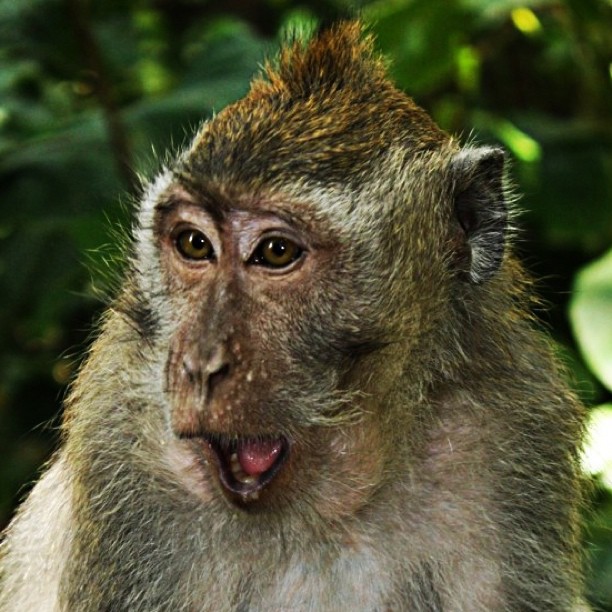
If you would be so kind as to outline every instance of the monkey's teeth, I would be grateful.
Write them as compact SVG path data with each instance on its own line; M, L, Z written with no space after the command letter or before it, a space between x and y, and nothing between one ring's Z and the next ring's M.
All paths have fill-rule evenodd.
M233 477L238 481L244 484L250 484L254 483L257 479L253 476L246 474L242 469L239 462L238 458L237 453L232 453L230 457L230 466L232 473Z

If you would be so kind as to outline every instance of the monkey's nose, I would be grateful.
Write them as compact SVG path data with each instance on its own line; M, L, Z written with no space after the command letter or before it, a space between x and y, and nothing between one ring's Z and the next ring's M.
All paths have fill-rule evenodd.
M211 353L205 365L205 369L207 392L207 398L210 399L215 389L222 380L227 377L230 371L230 366L227 351L223 346L217 346Z

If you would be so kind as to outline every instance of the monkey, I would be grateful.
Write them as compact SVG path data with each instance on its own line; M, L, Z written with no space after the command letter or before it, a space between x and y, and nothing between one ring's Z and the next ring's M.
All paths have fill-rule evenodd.
M285 43L254 80L247 95L204 123L187 146L143 189L129 242L123 279L101 322L99 332L66 399L60 447L4 534L0 556L0 611L381 611L447 612L577 610L583 604L579 514L583 497L579 462L584 410L567 386L551 342L532 316L532 285L513 251L512 199L504 150L495 146L460 143L392 83L385 60L359 21L345 21Z

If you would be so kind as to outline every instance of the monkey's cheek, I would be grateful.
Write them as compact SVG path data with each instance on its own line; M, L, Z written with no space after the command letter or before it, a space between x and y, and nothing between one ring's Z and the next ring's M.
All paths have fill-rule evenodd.
M385 478L385 453L380 451L383 447L380 430L376 423L366 419L331 436L322 455L327 457L327 465L319 470L321 476L316 487L317 494L314 504L318 513L329 520L340 520L348 516L356 514L362 508L367 505Z
M192 447L193 443L189 440L175 440L166 446L164 458L174 477L182 488L194 495L202 502L207 504L213 501L215 497L215 487L208 473L211 468L208 460L200 453L194 453Z

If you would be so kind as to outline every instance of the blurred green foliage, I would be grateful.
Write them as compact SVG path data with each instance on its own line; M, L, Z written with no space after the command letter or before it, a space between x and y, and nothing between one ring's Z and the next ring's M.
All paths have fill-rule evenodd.
M612 244L612 6L608 0L385 0L355 4L344 0L268 1L230 0L223 4L202 0L14 0L0 4L0 287L0 528L56 443L61 399L75 370L118 267L114 227L128 224L130 203L138 192L136 175L149 175L163 160L165 151L179 147L202 120L243 94L256 67L274 50L281 31L349 15L358 9L377 37L379 46L391 59L392 76L448 131L484 142L502 142L514 159L513 175L523 196L519 249L550 307L539 314L555 336L578 391L589 405L609 403L612 371L612 254L605 254ZM592 566L588 576L591 598L603 610L612 610L612 496L604 478L595 474L595 497L585 535ZM575 335L566 315L570 298ZM601 261L579 271L600 256Z

